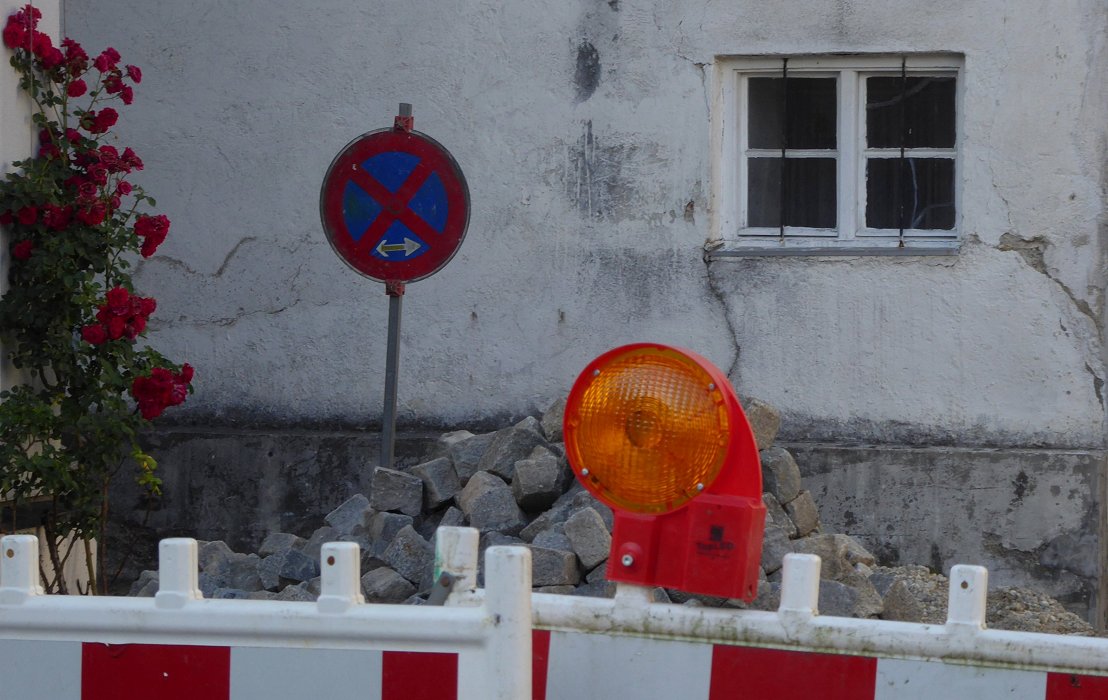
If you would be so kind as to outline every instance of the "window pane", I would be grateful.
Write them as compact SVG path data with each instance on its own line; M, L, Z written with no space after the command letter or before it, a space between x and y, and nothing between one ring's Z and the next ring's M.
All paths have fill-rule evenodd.
M836 78L750 78L749 83L749 147L780 149L784 145L792 149L836 149L836 118L837 108ZM782 144L782 110L788 111L785 132L786 144ZM783 83L786 87L787 105L783 104L782 91Z
M820 228L836 228L837 222L836 158L790 158L784 160L785 188L785 226ZM748 162L748 227L780 227L781 206L781 158L750 158Z
M907 158L902 161L898 158L867 160L866 173L867 185L866 225L870 228L887 229L900 229L900 209L903 205L903 224L905 229L949 230L954 228L955 211L954 204L954 160L939 158Z
M902 83L901 76L870 77L866 81L866 117L868 146L872 148L900 148L902 135L901 110L903 106L903 146L907 148L952 148L955 144L955 77L909 77Z

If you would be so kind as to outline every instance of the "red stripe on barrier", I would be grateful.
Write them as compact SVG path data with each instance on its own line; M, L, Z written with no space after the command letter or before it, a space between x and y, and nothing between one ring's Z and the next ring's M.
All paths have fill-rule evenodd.
M717 645L713 649L709 700L736 700L740 698L772 698L776 700L808 700L812 698L823 700L868 700L874 697L877 662L876 658L828 654L792 652L761 648Z
M458 661L458 655L453 653L425 653L384 651L383 655L382 700L457 700Z
M1046 695L1046 700L1087 700L1108 698L1108 677L1092 676L1057 673L1049 673L1047 678Z
M81 687L81 700L148 700L153 697L162 700L229 700L230 672L230 648L216 647L165 645L110 645L85 642L82 646Z
M548 668L550 643L550 631L535 629L532 633L532 653L533 657L532 670L532 700L546 700Z

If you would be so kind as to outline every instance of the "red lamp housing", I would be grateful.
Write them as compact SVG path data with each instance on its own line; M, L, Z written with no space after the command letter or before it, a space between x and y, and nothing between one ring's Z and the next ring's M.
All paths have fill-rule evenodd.
M564 423L567 458L578 480L601 501L612 507L615 516L607 574L608 580L678 589L694 593L751 601L756 596L765 518L760 461L752 430L725 374L696 353L660 344L641 343L615 348L592 361L578 377L567 400Z

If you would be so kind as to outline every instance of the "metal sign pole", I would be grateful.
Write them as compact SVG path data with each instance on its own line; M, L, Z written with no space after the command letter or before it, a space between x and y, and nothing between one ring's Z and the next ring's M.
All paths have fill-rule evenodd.
M398 371L402 302L405 289L404 283L390 282L385 284L389 299L389 308L383 412L382 419L380 466L387 468L393 468L394 456L396 410L398 387Z
M396 411L398 388L398 371L402 302L405 291L405 283L396 281L386 281L386 293L389 297L389 309L387 339L384 397L382 419L380 466L392 469L394 461ZM408 103L400 103L398 116L394 119L394 130L410 132L413 127L412 105Z

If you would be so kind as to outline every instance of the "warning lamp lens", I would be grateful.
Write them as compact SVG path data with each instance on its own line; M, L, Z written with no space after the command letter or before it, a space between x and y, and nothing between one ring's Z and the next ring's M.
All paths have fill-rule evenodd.
M677 350L661 345L621 347L597 359L579 378L567 402L564 427L567 454L577 476L586 487L611 506L642 513L664 513L680 507L712 483L720 472L729 444L729 416L722 391L699 361Z

